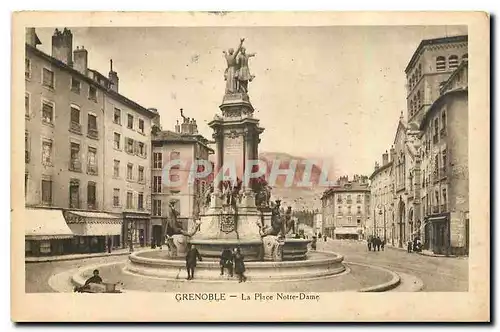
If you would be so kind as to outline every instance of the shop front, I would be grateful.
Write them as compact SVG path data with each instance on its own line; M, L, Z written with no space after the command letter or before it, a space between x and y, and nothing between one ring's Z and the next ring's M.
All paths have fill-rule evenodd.
M440 254L445 255L449 254L450 248L450 231L449 214L443 214L429 217L425 227L425 234L424 247L431 251L435 254Z
M353 240L358 240L360 235L357 227L337 227L335 230L335 239L339 239L340 240L344 239Z
M126 239L122 245L124 247L130 247L130 245L143 247L149 245L151 240L150 228L151 218L149 213L131 212L123 212L123 225L121 230L123 238Z
M75 253L89 253L110 252L115 248L119 248L120 244L120 238L122 227L122 220L121 216L102 212L72 211L66 211L64 216L69 227L75 236L72 241L72 251Z
M71 250L71 241L74 235L70 228L67 225L61 210L39 208L41 209L26 209L24 214L25 230L25 256L50 256L68 254Z

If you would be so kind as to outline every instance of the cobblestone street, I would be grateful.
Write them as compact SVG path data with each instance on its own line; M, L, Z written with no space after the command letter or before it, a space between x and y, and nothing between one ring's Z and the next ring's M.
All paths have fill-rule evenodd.
M412 275L422 279L424 286L422 291L468 291L468 258L451 258L422 256L414 253L409 254L402 250L388 247L385 251L375 252L367 252L366 242L350 241L334 241L330 240L326 242L319 241L317 250L334 251L343 255L346 262L352 262L383 267L396 272ZM127 256L113 256L68 261L33 263L26 264L26 292L30 293L37 292L54 292L48 283L51 276L68 270L98 264L102 264L114 262L123 263L127 261ZM348 278L342 276L318 282L314 291L336 291L350 289L354 290L358 286L369 286L373 283L385 282L378 272L351 265L351 272ZM156 280L150 280L146 283L147 287L135 284L128 279L122 281L129 283L130 289L140 289L154 291L188 291L196 288L195 283L175 282L160 282ZM279 284L279 291L303 291L308 288L299 282L292 285ZM260 288L254 291L265 291L273 285L268 284L263 290L259 284L254 284ZM106 271L113 272L116 268L103 268L103 275L106 279ZM248 291L253 291L248 288L249 284L244 288ZM238 287L236 281L234 286ZM353 280L360 284L355 284ZM278 289L268 289L273 291Z
M375 252L369 252L365 241L338 241L328 240L326 243L322 241L318 242L318 250L334 251L342 254L346 262L354 262L380 266L396 272L400 272L413 275L421 279L424 285L422 291L455 291L464 292L468 291L468 258L460 258L432 257L420 255L416 253L408 253L404 250L390 247L386 247L385 251Z

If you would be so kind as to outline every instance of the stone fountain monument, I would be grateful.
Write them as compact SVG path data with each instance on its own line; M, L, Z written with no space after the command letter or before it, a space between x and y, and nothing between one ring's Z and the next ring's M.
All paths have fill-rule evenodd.
M295 227L290 208L282 217L280 213L280 201L276 201L273 206L269 206L270 193L267 185L256 192L251 183L243 180L245 168L253 166L249 161L258 159L258 146L263 129L259 124L259 120L254 117L254 110L248 94L248 85L256 77L249 72L248 60L256 54L248 54L243 46L244 39L241 39L238 48L224 52L227 64L224 76L226 84L224 96L220 107L222 115L216 115L209 125L213 129L216 146L216 163L214 172L216 176L211 187L204 196L205 209L192 229L188 231L182 230L177 224L174 210L170 215L167 229L173 230L166 236L170 254L165 256L160 253L134 253L130 255L126 270L131 273L178 280L180 271L184 268L183 258L188 245L195 245L204 259L197 266L197 278L206 279L219 278L218 260L223 249L239 247L248 263L249 276L252 280L287 279L293 280L326 276L343 272L342 256L335 254L318 253L311 256L307 253L310 240L293 238L288 235ZM228 180L224 178L225 168L229 165L234 166L237 179ZM259 207L255 204L258 197Z

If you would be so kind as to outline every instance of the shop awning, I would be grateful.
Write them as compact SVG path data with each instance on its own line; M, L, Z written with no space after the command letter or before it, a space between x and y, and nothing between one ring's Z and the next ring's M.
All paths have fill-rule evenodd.
M352 227L354 228L336 228L334 231L335 234L337 234L341 235L346 234L359 235L358 228L356 228Z
M25 236L26 240L40 240L63 239L71 238L75 235L67 225L61 210L41 209L26 209L24 213L25 231Z
M68 226L75 235L82 236L103 236L120 235L122 231L122 220L120 216L110 214L101 212L73 211L67 211L65 215Z

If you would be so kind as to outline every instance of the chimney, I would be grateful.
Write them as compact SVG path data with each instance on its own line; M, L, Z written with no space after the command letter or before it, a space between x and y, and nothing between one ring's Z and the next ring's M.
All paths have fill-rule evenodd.
M180 127L178 119L175 126L175 131L176 133L180 133Z
M70 66L73 66L72 55L73 48L72 46L73 36L70 30L64 27L63 33L56 28L54 33L52 37L52 56L58 60Z
M386 150L384 154L382 156L382 165L384 166L388 164L389 162L389 156L387 150Z
M36 47L36 46L41 44L41 42L38 37L36 33L35 28L26 28L26 30L25 43L31 46Z
M86 76L87 76L88 63L88 53L86 49L85 50L83 45L81 48L77 46L76 50L74 50L73 55L74 60L73 67L73 68L81 73Z
M112 90L118 93L119 82L119 78L118 77L117 72L113 71L113 61L114 60L110 59L110 70L108 76L111 86L110 85L111 90Z
M396 152L394 146L391 146L390 151L390 161L393 162L395 161L396 157Z
M197 124L195 119L193 119L192 130L193 128L193 134L197 135L198 133Z

